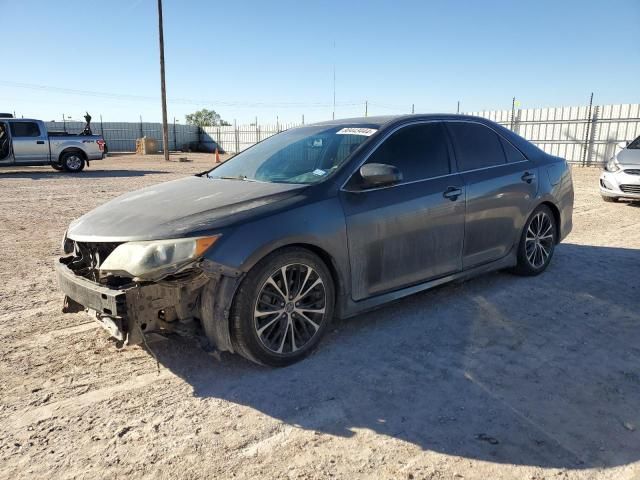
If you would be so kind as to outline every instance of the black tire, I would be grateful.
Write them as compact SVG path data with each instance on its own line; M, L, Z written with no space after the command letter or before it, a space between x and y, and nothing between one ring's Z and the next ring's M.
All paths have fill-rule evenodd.
M603 202L604 201L610 203L616 203L620 200L619 199L618 197L613 197L602 195Z
M50 163L51 167L55 170L60 171L64 169L63 165L59 163Z
M335 299L335 289L330 271L318 256L303 248L291 247L276 251L263 259L250 271L242 282L235 296L230 313L230 327L232 343L235 351L253 362L274 367L283 367L299 361L306 357L316 348L331 322ZM287 278L287 287L283 281L283 268ZM282 294L290 296L281 302ZM323 310L321 314L313 310Z
M533 212L528 219L524 226L518 248L517 259L517 265L512 271L516 274L524 276L534 276L543 272L547 267L553 256L558 235L555 218L549 207L545 205L540 205Z
M85 160L82 154L77 152L67 152L63 153L60 159L60 163L63 167L65 171L73 173L79 172L83 170L85 165Z

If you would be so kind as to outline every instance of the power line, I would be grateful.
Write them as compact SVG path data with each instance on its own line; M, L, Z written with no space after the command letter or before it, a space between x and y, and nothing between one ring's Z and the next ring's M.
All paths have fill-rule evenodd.
M136 101L150 101L157 102L158 96L152 96L125 94L57 87L53 86L5 81L0 81L0 85L4 86L64 94L94 97L99 98ZM324 108L331 107L333 103L319 102L297 102L229 101L210 99L176 98L171 98L167 101L176 104L199 105L207 104L234 107L259 107L292 108L304 107L311 108ZM336 102L336 106L360 106L364 103L361 101L353 101L349 102Z

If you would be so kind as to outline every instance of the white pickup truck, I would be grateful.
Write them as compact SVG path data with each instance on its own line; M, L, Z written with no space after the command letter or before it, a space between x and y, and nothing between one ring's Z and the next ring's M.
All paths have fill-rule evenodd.
M69 172L79 172L83 170L85 165L89 166L89 161L103 159L107 152L106 142L100 135L92 135L88 124L84 132L76 135L63 132L47 132L46 126L43 121L30 119L0 118L0 166L20 166L49 165L57 170L65 170Z

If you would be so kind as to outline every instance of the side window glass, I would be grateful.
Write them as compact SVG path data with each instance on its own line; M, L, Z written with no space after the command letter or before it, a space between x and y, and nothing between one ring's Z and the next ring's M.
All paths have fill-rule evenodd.
M408 182L442 176L450 173L449 157L445 134L442 124L437 122L423 124L404 127L393 134L380 145L369 158L366 163L381 163L395 166L403 173L403 182Z
M501 137L500 136L500 140L504 149L504 152L508 163L518 162L526 159L522 153L507 140Z
M505 154L498 135L491 129L478 123L468 122L450 122L448 126L450 130L455 149L458 166L460 171L466 171L500 165L506 163Z
M10 122L11 133L13 137L40 137L40 132L37 123L33 122Z

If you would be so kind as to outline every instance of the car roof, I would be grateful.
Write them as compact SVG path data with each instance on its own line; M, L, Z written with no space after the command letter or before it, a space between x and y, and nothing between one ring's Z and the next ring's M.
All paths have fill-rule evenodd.
M375 126L379 128L397 123L402 123L406 121L413 120L470 120L479 121L482 123L494 123L484 118L470 115L452 114L441 114L436 113L432 114L414 114L364 117L359 117L331 120L310 124L310 126L327 126L334 125L338 126L343 125L355 126L359 125L366 126Z
M547 154L537 146L503 126L486 118L470 115L433 113L435 114L417 114L385 116L359 117L355 118L339 119L311 124L314 126L331 126L331 125L348 127L359 126L379 129L380 131L390 129L403 124L414 121L432 121L436 120L445 121L450 120L467 121L471 121L488 126L515 145L527 158L532 159L538 158Z
M4 117L0 117L0 121L20 121L37 122L41 120L26 118L14 118Z

